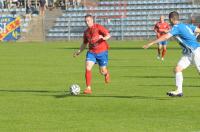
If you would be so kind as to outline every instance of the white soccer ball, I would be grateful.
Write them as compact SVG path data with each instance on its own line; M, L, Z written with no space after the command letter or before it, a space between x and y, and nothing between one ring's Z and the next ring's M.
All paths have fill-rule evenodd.
M73 84L69 87L69 91L71 95L79 95L80 93L80 86L77 84Z

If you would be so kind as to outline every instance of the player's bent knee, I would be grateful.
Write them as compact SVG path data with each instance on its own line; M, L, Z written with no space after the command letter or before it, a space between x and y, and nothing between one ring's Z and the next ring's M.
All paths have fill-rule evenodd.
M90 70L88 71L92 70L93 64L88 64L87 62L86 66L86 70Z
M176 66L175 71L175 73L180 72L182 72L183 68L179 66Z
M86 67L87 72L88 71L91 71L92 69L92 67Z

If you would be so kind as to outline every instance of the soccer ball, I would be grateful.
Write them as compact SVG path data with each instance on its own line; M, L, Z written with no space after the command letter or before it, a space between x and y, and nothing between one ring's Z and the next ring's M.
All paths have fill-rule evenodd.
M69 91L71 95L79 95L80 93L80 86L77 84L73 84L69 87Z

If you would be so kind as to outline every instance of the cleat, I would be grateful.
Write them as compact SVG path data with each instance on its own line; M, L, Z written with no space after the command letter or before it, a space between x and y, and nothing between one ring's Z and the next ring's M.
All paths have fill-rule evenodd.
M109 83L110 81L110 74L108 72L105 76L105 83Z
M173 97L182 97L183 95L183 93L181 92L175 91L171 91L166 93L168 94L166 95Z
M86 94L92 94L92 90L87 88L86 88L83 93Z

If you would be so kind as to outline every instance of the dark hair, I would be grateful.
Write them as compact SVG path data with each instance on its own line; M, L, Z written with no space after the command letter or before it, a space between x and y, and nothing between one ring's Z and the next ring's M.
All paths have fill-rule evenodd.
M89 14L85 15L85 19L86 18L90 17L93 18L93 16Z
M178 20L179 20L179 13L175 11L171 12L169 15L169 19Z

